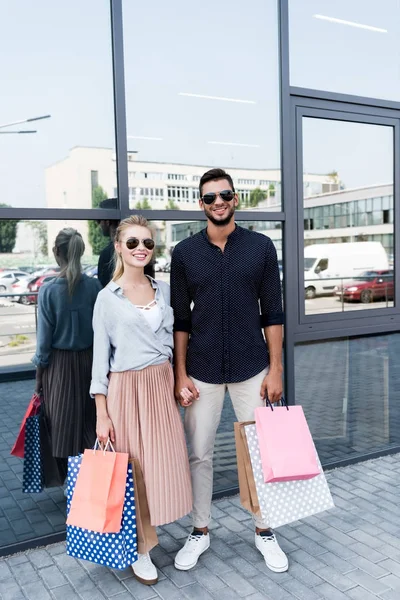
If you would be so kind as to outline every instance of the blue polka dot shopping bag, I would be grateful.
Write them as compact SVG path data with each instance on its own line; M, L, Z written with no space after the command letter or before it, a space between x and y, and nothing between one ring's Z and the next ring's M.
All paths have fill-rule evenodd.
M50 433L44 412L41 407L37 414L26 419L25 428L24 451L23 478L23 493L40 493L44 487L53 487L63 485L63 477L58 468L56 459L52 455Z
M134 484L132 464L128 463L121 529L118 533L100 533L67 524L67 554L76 558L82 559L116 569L125 569L137 560L137 541L136 518ZM67 510L67 515L69 514L74 490L82 460L82 455L68 458Z
M43 489L44 478L43 475L43 467L41 457L40 430L40 416L37 415L27 418L25 426L24 454L23 475L23 492L28 493L40 493Z

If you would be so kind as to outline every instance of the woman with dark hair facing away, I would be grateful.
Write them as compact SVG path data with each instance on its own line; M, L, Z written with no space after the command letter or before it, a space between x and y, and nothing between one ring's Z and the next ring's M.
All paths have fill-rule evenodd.
M145 268L153 258L155 246L152 232L144 216L136 215L123 220L117 228L115 237L116 265L113 280L99 293L94 310L94 351L91 393L95 398L97 411L97 438L105 444L109 437L118 452L126 452L140 463L145 485L151 525L157 526L172 522L190 512L192 508L192 493L188 457L182 424L174 395L174 382L172 366L173 338L173 313L170 303L170 289L167 283L156 280L145 274ZM146 547L142 547L139 540L138 548L139 558L132 566L134 574L139 581L147 585L155 584L159 578Z
M41 287L38 297L37 348L32 361L37 368L36 375L36 392L43 394L42 406L50 433L52 453L56 459L60 473L60 479L64 480L67 474L67 459L82 452L85 448L92 447L95 441L96 412L94 403L89 394L91 375L93 338L92 319L94 306L101 284L95 279L82 274L81 258L85 250L85 245L80 233L72 228L64 228L58 234L55 241L53 252L60 269L59 274L51 281Z

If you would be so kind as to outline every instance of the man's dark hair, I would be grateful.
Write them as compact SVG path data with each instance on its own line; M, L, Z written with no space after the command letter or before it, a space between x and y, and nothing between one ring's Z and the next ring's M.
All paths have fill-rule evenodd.
M210 170L203 174L201 178L199 183L199 187L200 197L202 197L202 189L203 185L210 181L214 181L224 179L228 181L233 191L235 190L233 183L232 177L221 168L215 168Z
M108 198L100 202L99 207L105 209L117 209L118 207L118 198Z

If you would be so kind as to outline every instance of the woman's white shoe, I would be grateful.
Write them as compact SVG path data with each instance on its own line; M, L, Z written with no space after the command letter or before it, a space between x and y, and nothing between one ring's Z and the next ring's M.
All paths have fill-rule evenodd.
M151 560L149 553L144 554L138 554L138 560L132 565L132 569L135 576L137 580L141 583L145 585L155 585L158 581L158 575L157 570L155 566Z

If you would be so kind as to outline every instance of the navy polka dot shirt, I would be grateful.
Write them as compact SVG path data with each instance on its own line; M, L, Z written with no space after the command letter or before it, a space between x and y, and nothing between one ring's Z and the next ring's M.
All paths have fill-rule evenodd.
M190 332L187 360L187 374L206 383L220 384L244 381L256 375L268 366L268 351L262 328L283 323L282 299L279 270L275 248L270 238L262 234L237 226L229 236L224 251L209 241L206 230L180 242L174 249L171 264L171 303L174 310L175 321L174 330Z

